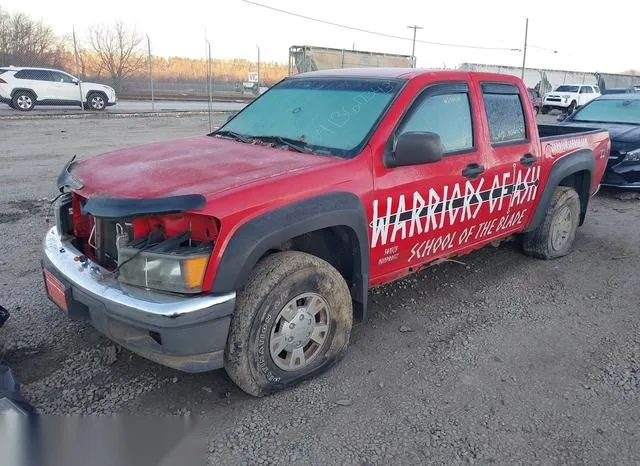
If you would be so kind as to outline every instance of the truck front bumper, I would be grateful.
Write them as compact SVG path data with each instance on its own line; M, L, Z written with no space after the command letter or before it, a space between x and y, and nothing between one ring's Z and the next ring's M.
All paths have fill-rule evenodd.
M162 293L121 284L109 271L90 261L68 240L61 237L53 227L46 235L44 241L44 258L42 263L46 291L52 301L74 319L89 319L95 328L110 339L135 353L160 364L187 372L202 372L222 368L224 351L231 319L235 304L235 293L220 295L202 295L190 297Z

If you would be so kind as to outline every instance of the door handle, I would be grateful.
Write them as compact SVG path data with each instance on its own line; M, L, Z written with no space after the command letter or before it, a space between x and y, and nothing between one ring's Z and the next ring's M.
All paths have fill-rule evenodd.
M472 164L467 165L467 167L462 170L462 175L466 178L470 179L474 179L484 172L485 168L475 163L470 163Z
M537 157L529 153L527 153L520 158L520 163L525 166L530 166L534 164L537 160Z

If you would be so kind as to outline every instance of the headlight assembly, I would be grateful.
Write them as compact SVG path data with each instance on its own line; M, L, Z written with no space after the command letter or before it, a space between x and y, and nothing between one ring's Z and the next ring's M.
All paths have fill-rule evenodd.
M640 162L640 148L632 151L627 152L624 157L624 161L627 162Z
M213 246L206 244L199 244L193 245L189 240L186 244L173 244L177 247L167 251L160 247L163 243L145 250L144 240L138 240L118 248L119 273L118 278L122 283L169 292L182 293L198 293L202 291L202 284Z

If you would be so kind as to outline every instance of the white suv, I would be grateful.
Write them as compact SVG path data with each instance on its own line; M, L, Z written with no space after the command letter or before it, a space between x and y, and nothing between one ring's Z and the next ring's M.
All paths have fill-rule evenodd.
M85 107L92 110L103 110L108 106L115 105L117 100L114 89L105 85L81 81L68 73L58 70L42 68L10 67L0 69L0 102L5 103L15 109L23 111L31 111L35 105L72 105L79 106L81 100Z
M565 111L569 114L573 113L575 109L584 105L601 95L599 87L595 85L569 84L565 84L559 86L553 91L546 94L542 103L541 113L546 114L552 109L557 109Z

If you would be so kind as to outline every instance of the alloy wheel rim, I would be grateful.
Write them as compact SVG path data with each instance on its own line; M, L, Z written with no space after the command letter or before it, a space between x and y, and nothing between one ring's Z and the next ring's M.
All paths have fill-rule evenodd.
M32 103L32 101L30 97L25 95L20 95L22 96L18 97L17 102L18 106L22 109L27 109L31 107Z
M275 320L271 330L269 341L269 347L271 359L277 367L285 371L296 371L306 367L320 354L326 343L330 324L330 314L329 305L323 297L315 293L303 293L290 300L281 310Z
M91 101L93 108L98 109L102 109L104 106L104 101L101 97L97 96L94 96Z

